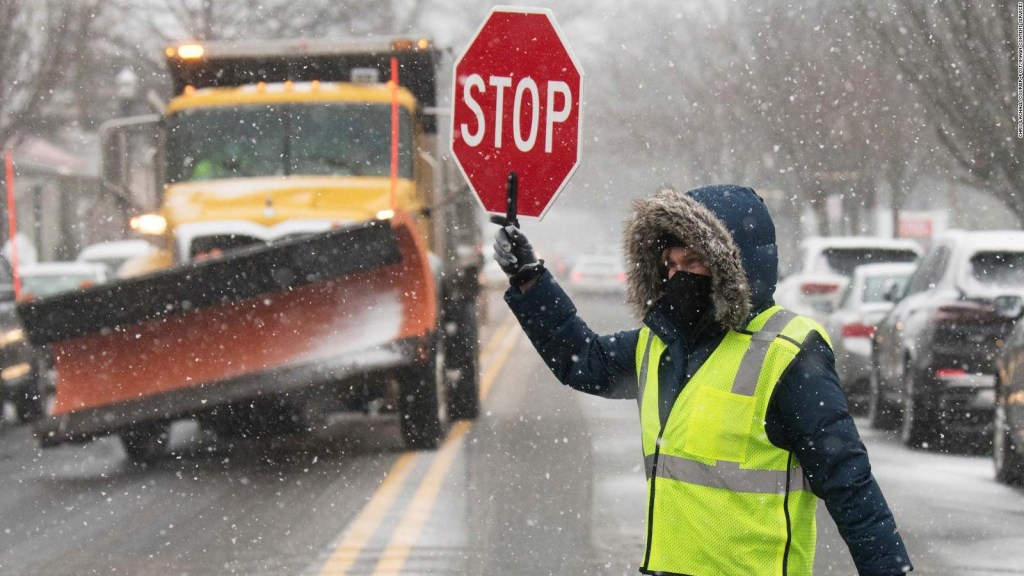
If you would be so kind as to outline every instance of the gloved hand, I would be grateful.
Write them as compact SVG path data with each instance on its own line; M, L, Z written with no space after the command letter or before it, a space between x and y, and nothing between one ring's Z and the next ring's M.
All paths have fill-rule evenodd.
M506 225L503 219L495 222L503 226L496 231L494 247L494 258L502 269L509 277L511 286L519 287L539 277L544 272L543 260L538 260L529 241L519 228L511 225Z

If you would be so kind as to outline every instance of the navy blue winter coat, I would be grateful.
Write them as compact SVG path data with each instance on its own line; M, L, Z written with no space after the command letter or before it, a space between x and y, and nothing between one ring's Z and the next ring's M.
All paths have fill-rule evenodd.
M669 346L658 369L663 424L676 397L730 328L741 329L751 317L775 304L772 298L777 278L777 259L774 225L761 199L751 189L725 185L701 188L684 194L669 190L635 203L633 213L623 231L629 279L628 300L636 315ZM767 411L766 430L771 443L796 455L815 494L824 501L850 551L860 575L895 575L913 569L891 512L871 472L868 455L850 413L835 369L833 351L821 337L812 332L774 392ZM601 336L587 328L571 300L547 271L525 292L510 287L504 298L544 361L562 383L583 392L609 398L635 398L638 390L635 357L639 328ZM674 311L664 298L658 242L667 232L702 251L712 272L714 316L687 333L680 329Z

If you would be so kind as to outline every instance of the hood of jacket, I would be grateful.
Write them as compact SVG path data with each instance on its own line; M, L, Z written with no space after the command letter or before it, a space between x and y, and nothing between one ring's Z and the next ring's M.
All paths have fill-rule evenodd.
M763 201L752 189L733 185L715 185L684 192L668 189L661 190L651 197L634 201L632 213L624 225L623 238L627 269L627 301L637 319L641 320L665 291L661 246L666 235L671 235L703 254L712 274L712 296L716 321L727 329L742 330L753 314L761 311L771 304L777 278L778 258L774 224Z

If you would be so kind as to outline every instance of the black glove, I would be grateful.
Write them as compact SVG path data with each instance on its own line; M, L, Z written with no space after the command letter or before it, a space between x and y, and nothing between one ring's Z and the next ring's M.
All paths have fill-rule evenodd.
M503 225L496 233L494 247L494 258L502 269L509 277L511 286L519 287L539 277L544 271L543 260L538 260L529 241L519 229L511 225L504 225L504 221L496 222Z

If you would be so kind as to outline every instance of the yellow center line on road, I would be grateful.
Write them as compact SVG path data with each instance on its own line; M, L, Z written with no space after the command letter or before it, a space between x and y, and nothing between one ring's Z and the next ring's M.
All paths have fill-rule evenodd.
M419 537L436 501L446 477L456 457L461 451L463 440L470 427L469 421L459 421L452 428L444 443L434 456L434 460L415 493L378 562L373 573L374 576L396 575L400 573L413 546Z
M357 559L360 553L399 494L417 453L407 452L397 460L371 499L363 509L331 556L320 569L321 576L346 574Z
M422 452L406 452L395 462L384 481L350 527L336 549L320 569L319 576L340 576L347 575L377 528L399 495L415 459L421 455L434 458L429 469L417 487L413 497L397 526L387 547L378 561L374 574L399 574L436 501L438 494L471 425L469 421L460 421L454 425L440 448L433 454ZM488 368L481 378L480 387L481 402L485 400L497 375L506 362L519 337L519 332L511 330L517 323L514 316L510 315L492 336L480 354L480 363L489 358Z

